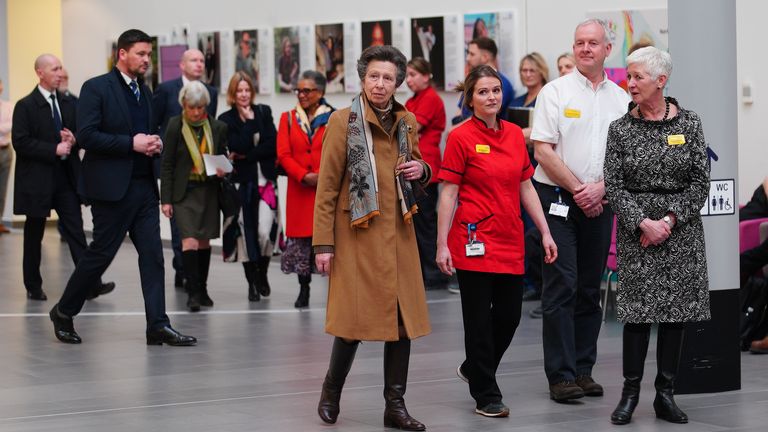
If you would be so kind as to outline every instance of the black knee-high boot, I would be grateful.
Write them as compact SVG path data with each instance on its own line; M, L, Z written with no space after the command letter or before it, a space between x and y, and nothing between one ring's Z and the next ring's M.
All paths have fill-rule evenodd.
M247 261L242 263L244 270L245 275L248 283L248 300L252 302L256 302L260 301L260 296L259 291L257 288L256 263L251 261Z
M310 294L310 289L311 275L299 275L298 278L300 285L300 291L298 296L294 304L295 308L304 308L308 307L308 303Z
M198 249L199 274L200 292L200 302L201 306L212 307L214 304L208 293L207 284L210 266L211 252L211 248L205 249Z
M271 292L271 288L268 281L267 275L269 264L271 257L269 256L261 256L258 261L258 271L257 275L258 281L257 287L261 296L265 297L269 296Z
M186 250L182 252L183 266L186 270L185 274L186 278L186 289L188 294L187 307L192 312L198 312L201 306L200 301L199 257L198 250Z
M680 323L661 323L658 330L657 355L658 374L655 380L656 396L653 405L657 417L673 423L688 423L688 417L676 404L673 397L675 382L677 376L684 336L684 325Z
M334 339L329 368L322 386L321 397L318 406L318 413L321 419L325 422L331 424L335 423L338 417L340 410L340 399L343 386L350 369L355 356L359 341L355 341L351 343L346 342L341 338L337 337Z
M623 349L622 354L624 383L620 401L610 417L613 424L621 425L629 423L639 400L640 387L644 369L644 363L647 353L650 334L650 324L633 324L629 323L624 325L623 334Z
M411 341L405 337L398 341L385 343L384 354L384 376L385 380L384 391L384 396L386 403L384 415L384 426L393 427L403 430L412 431L426 431L425 425L410 416L404 402L404 395L406 391Z

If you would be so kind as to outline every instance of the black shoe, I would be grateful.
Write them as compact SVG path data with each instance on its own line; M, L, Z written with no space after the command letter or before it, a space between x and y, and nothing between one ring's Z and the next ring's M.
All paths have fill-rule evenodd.
M259 294L263 297L268 297L271 293L271 288L268 281L267 274L271 257L267 256L268 257L260 257L258 263L258 270L256 273L256 277L258 282L257 287Z
M594 381L591 376L585 375L577 376L575 381L576 385L580 387L583 391L585 396L603 396L604 391L602 386Z
M43 290L42 289L39 289L35 290L31 290L27 291L27 298L33 300L43 301L47 300L47 296Z
M207 288L203 288L200 298L200 305L206 307L211 307L215 304L214 303L210 296L208 295Z
M49 317L53 323L55 336L60 342L71 344L79 344L83 341L74 329L72 318L64 317L58 313L58 305L56 305L49 311Z
M688 423L688 417L675 403L672 392L668 391L657 391L656 397L653 403L653 406L655 411L656 417L672 423L680 424L684 424Z
M541 292L534 289L528 289L523 293L522 298L523 301L529 301L540 300L541 298Z
M184 289L185 287L184 283L185 279L182 273L180 272L176 272L175 275L174 282L174 286L177 288Z
M534 319L542 319L543 315L543 310L542 306L539 306L529 312L529 316Z
M186 305L190 312L199 312L201 308L201 299L199 293L190 293L187 301Z
M90 291L86 298L88 300L92 300L102 295L105 295L111 292L115 289L116 285L114 282L108 282L100 285L96 290Z
M507 417L509 414L509 408L501 402L492 402L481 408L476 408L475 411L478 414L488 417Z
M584 397L584 392L574 381L563 381L549 386L551 399L557 402L565 402Z
M184 335L175 330L169 325L157 330L147 331L146 334L147 345L161 345L164 343L171 346L193 346L197 344L197 341L195 337Z
M469 383L469 380L467 376L462 369L463 365L463 363L458 366L456 371L457 375L460 379L466 383Z

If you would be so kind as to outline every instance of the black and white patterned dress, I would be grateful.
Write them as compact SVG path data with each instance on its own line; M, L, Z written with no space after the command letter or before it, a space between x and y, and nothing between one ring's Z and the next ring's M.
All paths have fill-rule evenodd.
M641 120L628 113L611 123L608 134L604 171L606 195L618 219L617 236L617 258L619 277L617 292L617 317L619 321L633 323L682 322L710 320L710 310L704 233L700 210L706 202L709 190L709 165L701 122L696 113L680 108L675 99L669 98L670 103L678 106L678 114L670 119L658 121ZM662 219L669 212L673 212L678 219L669 238L660 245L643 248L640 243L640 222L647 217L654 220Z

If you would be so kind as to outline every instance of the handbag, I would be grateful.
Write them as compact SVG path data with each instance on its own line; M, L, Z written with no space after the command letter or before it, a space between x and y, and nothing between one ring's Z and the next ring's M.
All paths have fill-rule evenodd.
M228 176L222 178L219 184L220 189L218 194L219 208L223 214L224 218L236 216L239 212L242 204L239 192Z

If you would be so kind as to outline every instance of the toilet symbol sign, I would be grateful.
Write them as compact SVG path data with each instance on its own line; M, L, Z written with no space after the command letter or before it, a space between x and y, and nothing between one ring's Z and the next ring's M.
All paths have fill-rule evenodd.
M710 180L709 194L706 203L701 210L701 215L730 215L735 214L736 203L735 202L735 183L734 179L727 179L723 180Z

